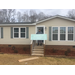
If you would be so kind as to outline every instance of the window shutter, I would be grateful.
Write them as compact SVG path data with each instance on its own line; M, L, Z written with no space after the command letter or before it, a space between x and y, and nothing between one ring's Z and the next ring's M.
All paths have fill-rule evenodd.
M26 27L26 38L29 38L29 27Z
M3 38L3 27L1 27L1 38Z
M74 42L75 40L75 25L74 27Z
M52 27L49 27L49 40L50 42L52 38L51 37L51 33Z
M13 38L13 27L11 27L11 38Z

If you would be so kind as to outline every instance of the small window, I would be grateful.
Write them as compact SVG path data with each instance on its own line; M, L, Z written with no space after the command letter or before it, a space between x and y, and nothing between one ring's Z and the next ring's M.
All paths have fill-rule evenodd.
M75 46L72 47L75 48Z
M74 27L68 27L68 40L73 40L73 35L74 37L73 33L74 35Z
M60 40L66 40L66 27L60 27Z
M14 28L14 38L19 38L19 28Z
M11 47L11 45L8 45L8 47Z
M53 32L52 30L53 34L52 33L53 40L58 40L58 27L53 27Z
M21 28L20 30L21 38L25 38L25 33L26 35L25 28Z

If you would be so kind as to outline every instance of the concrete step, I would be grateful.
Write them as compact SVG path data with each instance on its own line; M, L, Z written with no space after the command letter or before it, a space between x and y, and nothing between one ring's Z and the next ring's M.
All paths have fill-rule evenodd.
M34 49L43 49L45 47L41 46L34 46Z
M39 46L35 45L35 47L42 47L44 46Z
M32 51L32 53L37 53L35 54L40 53L44 53L44 51Z
M44 54L36 54L32 53L32 55L37 56L44 56Z
M34 49L31 51L44 51L44 49Z
M38 48L34 47L33 49L45 49L43 48Z

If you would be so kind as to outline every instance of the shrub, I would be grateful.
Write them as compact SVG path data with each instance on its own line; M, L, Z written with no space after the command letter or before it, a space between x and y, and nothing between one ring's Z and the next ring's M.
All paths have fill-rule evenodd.
M71 50L69 49L68 48L66 52L65 50L65 55L67 56L69 52L70 54Z
M5 54L2 52L0 52L0 54Z
M15 48L15 46L13 46L12 49L13 51Z
M14 53L18 53L18 51L16 50L14 50Z
M67 49L67 52L70 53L72 51L69 49Z
M53 53L55 53L57 51L54 49L52 49Z
M68 54L68 52L66 50L65 53L66 57Z
M26 49L24 46L23 50L25 51Z

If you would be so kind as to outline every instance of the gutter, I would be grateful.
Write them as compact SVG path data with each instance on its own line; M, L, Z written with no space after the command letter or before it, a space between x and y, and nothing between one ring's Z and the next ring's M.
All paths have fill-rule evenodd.
M31 24L0 24L0 26L27 26L25 25L30 26L28 25L32 26L35 26L37 24L35 23Z

